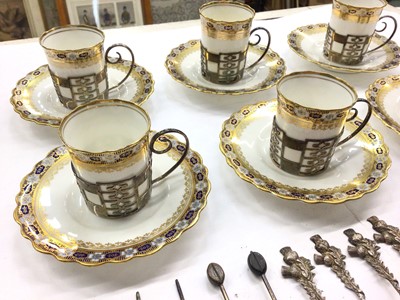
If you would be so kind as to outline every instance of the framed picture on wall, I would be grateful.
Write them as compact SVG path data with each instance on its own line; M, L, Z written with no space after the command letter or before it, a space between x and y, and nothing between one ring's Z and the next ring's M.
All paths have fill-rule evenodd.
M0 41L4 41L20 39L28 38L32 37L31 27L29 23L25 6L23 0L0 0Z
M87 25L96 26L96 24L95 19L93 11L93 6L91 5L82 5L76 7L76 10L78 18L78 23L75 24L82 24Z
M135 10L132 1L125 1L121 2L117 2L116 4L117 8L117 13L119 17L121 27L122 26L136 25L135 24Z
M69 20L68 13L66 7L66 0L38 0L42 17L43 17L44 29L47 30L57 26L65 25L69 24Z
M115 8L113 3L105 3L99 5L98 13L99 13L100 26L105 28L108 27L115 27L117 24L117 18L118 16L116 15Z
M143 19L141 1L113 0L98 0L96 5L93 5L93 1L89 0L70 0L66 2L69 18L71 24L83 24L95 26L102 29L129 26L143 25Z

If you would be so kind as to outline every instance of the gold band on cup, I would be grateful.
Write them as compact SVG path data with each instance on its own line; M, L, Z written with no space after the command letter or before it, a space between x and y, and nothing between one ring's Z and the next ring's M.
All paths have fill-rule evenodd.
M67 115L62 121L59 128L59 135L62 141L67 148L71 156L76 162L87 165L96 165L101 170L102 167L106 168L112 164L114 164L128 161L133 156L139 153L147 142L151 126L151 122L149 117L145 110L139 106L127 101L116 99L111 99L107 100L98 100L88 103L77 108ZM147 129L140 139L132 141L121 149L95 152L91 152L79 149L70 144L70 142L64 137L64 131L70 121L76 116L89 110L95 109L98 107L107 106L109 105L134 108L135 111L140 113L147 123Z
M332 13L337 17L343 20L362 24L375 23L378 21L383 9L388 3L384 0L378 0L383 4L376 7L364 7L362 1L359 2L360 6L356 6L341 2L340 0L333 0L333 6Z
M303 72L294 72L285 76L278 82L277 87L278 113L285 121L289 123L305 129L322 130L329 130L343 125L346 119L348 110L352 107L357 99L357 94L354 88L350 86L347 82L330 74L310 71ZM312 108L303 106L284 96L280 88L281 88L282 84L291 79L291 78L302 77L316 78L326 80L342 86L351 94L354 100L350 105L337 109L324 109Z
M57 66L62 66L62 64L78 63L84 65L86 65L92 61L96 62L101 60L103 51L103 45L105 37L103 32L95 27L84 25L68 25L64 26L55 27L45 32L40 36L39 41L40 44L44 49L48 59L57 64ZM86 31L94 33L98 35L101 40L97 43L91 46L77 49L66 49L64 50L56 49L52 47L46 46L46 40L56 35L65 31L69 31L71 30Z
M201 6L199 10L201 22L201 26L203 33L211 38L222 40L240 40L248 37L250 32L252 21L255 15L255 11L249 6L245 4L239 2L227 1L213 1L205 4ZM245 20L222 21L207 17L204 13L205 10L211 7L215 7L218 6L230 6L240 8L247 11L251 14L251 17Z

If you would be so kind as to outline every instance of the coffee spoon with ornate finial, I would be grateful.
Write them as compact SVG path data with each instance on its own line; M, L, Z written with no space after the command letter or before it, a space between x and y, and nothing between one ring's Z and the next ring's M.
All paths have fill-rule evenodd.
M351 228L344 230L344 233L348 238L349 243L353 246L348 246L348 253L353 257L358 257L364 260L372 267L373 267L378 274L390 282L390 284L394 287L396 291L400 294L400 286L398 281L385 265L380 258L379 246L377 246L376 242L372 240L363 237L362 235Z
M310 298L310 300L325 300L321 290L319 290L314 282L314 278L315 274L311 271L315 268L311 263L310 260L304 257L298 255L297 252L293 250L288 246L281 249L280 251L283 256L284 262L289 266L282 266L281 271L283 278L292 278L301 284L306 291Z
M389 225L384 221L379 219L375 216L371 216L366 220L372 224L374 230L378 232L378 234L374 234L373 237L376 242L381 243L385 243L392 246L396 251L400 252L400 229L397 227L390 225Z
M351 277L350 272L346 270L345 255L343 255L340 249L336 247L331 245L319 235L317 234L310 237L311 241L315 244L315 249L321 254L314 254L314 260L316 264L320 265L324 265L330 268L344 284L346 288L347 288L354 292L360 300L365 300L365 294L355 282L355 280Z

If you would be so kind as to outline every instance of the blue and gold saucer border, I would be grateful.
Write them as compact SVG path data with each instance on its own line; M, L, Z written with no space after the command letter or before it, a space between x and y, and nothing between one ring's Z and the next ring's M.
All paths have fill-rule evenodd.
M177 240L182 233L195 225L207 203L207 198L211 188L207 167L203 164L201 156L190 148L182 166L184 172L192 174L185 179L185 192L181 204L175 214L179 214L178 218L161 225L156 234L142 237L133 237L129 240L111 244L101 244L82 241L75 241L63 242L62 238L59 233L49 235L49 224L37 221L41 212L34 209L35 198L38 193L38 185L44 176L53 169L57 170L59 164L71 159L64 145L50 151L45 158L36 164L32 171L21 180L20 191L16 197L16 207L13 215L20 228L21 235L31 241L33 247L39 252L52 255L58 260L64 262L75 262L87 266L96 266L108 263L121 263L139 257L151 255L157 252L167 245ZM172 156L177 155L183 151L185 145L168 134L168 138L172 141ZM157 141L155 146L163 148L163 143Z
M400 125L398 121L394 120L393 113L398 113L395 111L387 111L385 104L385 98L389 92L395 88L400 90L400 75L393 75L378 79L370 85L366 92L366 97L371 104L373 111L374 115L380 119L387 127L393 129L396 133L400 134Z

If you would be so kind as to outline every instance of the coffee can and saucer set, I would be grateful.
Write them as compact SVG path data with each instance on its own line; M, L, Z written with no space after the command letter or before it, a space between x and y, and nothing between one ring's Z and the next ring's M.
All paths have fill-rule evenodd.
M22 180L14 216L23 236L31 241L35 250L53 255L57 260L90 266L127 261L136 257L151 255L179 238L183 232L195 225L206 205L211 186L201 155L190 147L190 138L180 129L168 128L157 131L151 127L150 116L141 106L154 92L154 81L151 73L138 64L131 49L123 44L115 44L104 50L104 33L97 28L81 25L71 25L50 29L38 39L49 62L17 81L10 100L15 111L25 120L57 128L62 145L50 151ZM273 38L267 28L251 26L256 12L247 5L233 1L211 1L199 8L201 39L185 41L170 51L165 60L166 70L175 81L189 88L203 93L230 96L248 94L276 88L277 98L245 106L224 121L220 135L220 149L228 164L239 177L260 189L283 199L298 200L308 203L340 203L358 198L377 189L387 176L391 163L388 149L381 134L368 124L372 112L390 127L400 133L400 120L395 120L386 105L394 106L400 92L398 76L381 79L370 86L365 99L361 99L353 87L343 79L325 72L303 71L286 74L286 62L269 46ZM314 24L298 28L288 34L288 46L301 57L327 70L350 73L378 72L397 67L400 62L400 49L391 38L394 33L378 32L381 22L397 22L391 16L380 16L387 3L383 0L364 0L360 8L351 0L333 0L330 24ZM113 57L109 54L117 47L123 47L129 58ZM367 114L358 114L358 105L365 105ZM389 91L386 82L391 82Z

